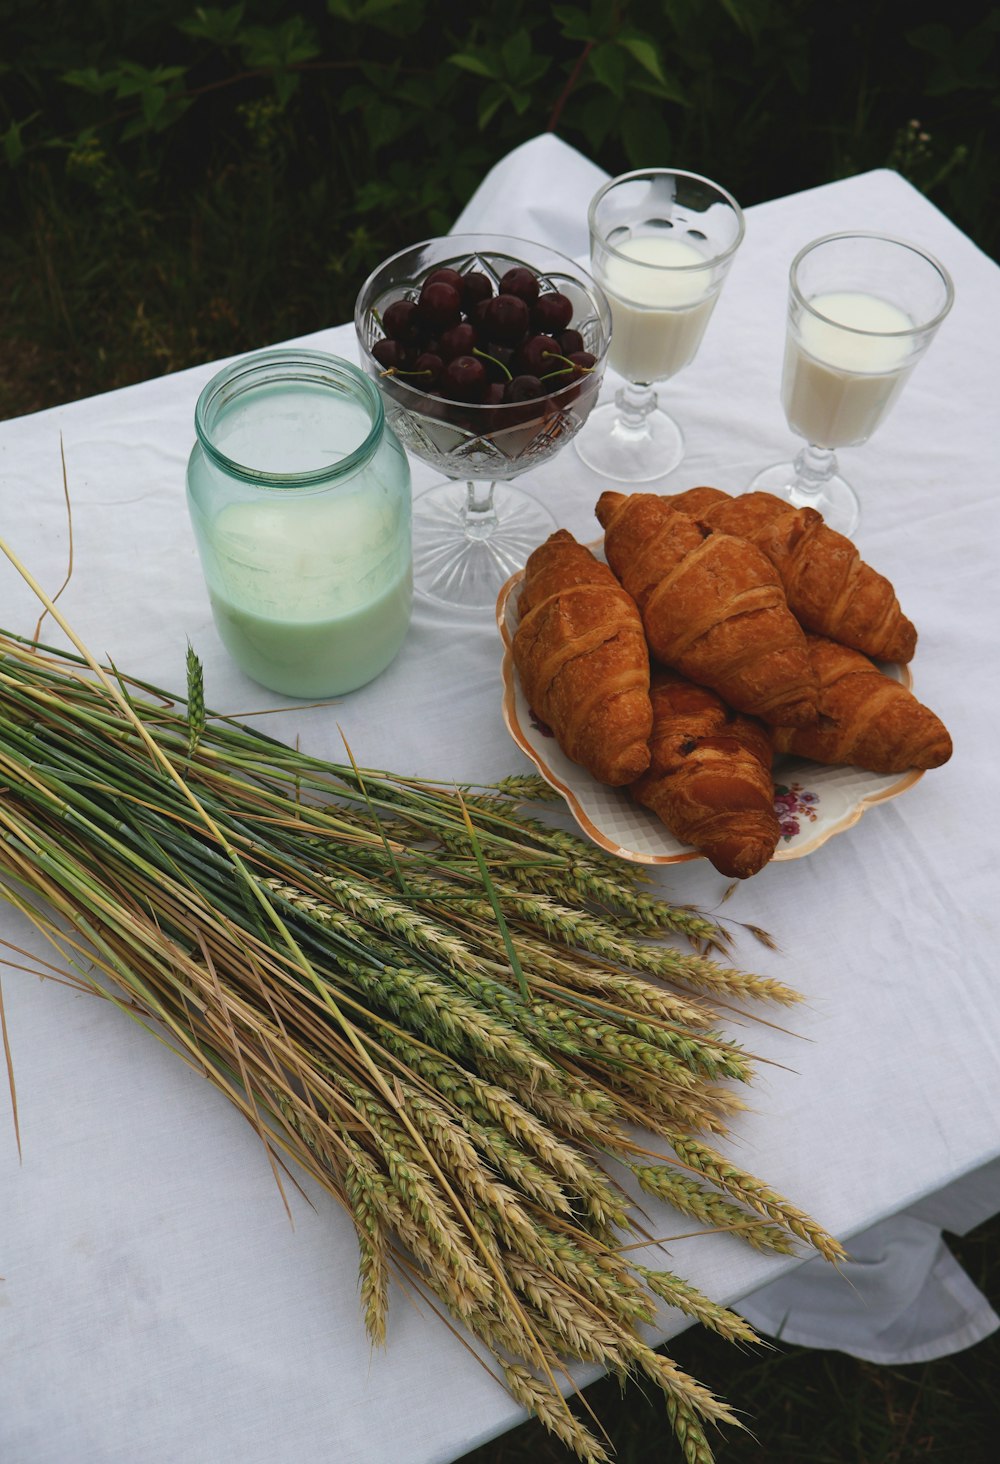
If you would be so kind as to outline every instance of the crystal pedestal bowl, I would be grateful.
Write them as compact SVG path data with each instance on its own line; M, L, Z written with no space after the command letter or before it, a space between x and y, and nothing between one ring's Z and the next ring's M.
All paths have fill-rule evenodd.
M537 496L510 482L544 463L575 437L597 402L611 333L610 309L604 294L585 269L555 250L520 239L480 234L435 238L405 249L383 262L364 283L356 302L355 321L362 365L382 390L387 419L408 452L445 476L414 499L414 575L416 590L441 603L472 609L493 609L500 587L557 525ZM447 371L453 347L482 366L457 368L445 378L423 364L429 354ZM526 307L523 333L517 338L521 315L516 308L486 307L490 300L510 296L510 286L520 287ZM437 271L455 271L431 283L450 283L462 302L456 321L447 292L421 294ZM511 400L513 382L530 375L540 381L540 395ZM539 335L557 343L530 353L528 342ZM537 300L529 300L533 289L523 270L537 281ZM467 328L452 337L455 324ZM454 399L456 390L472 399Z

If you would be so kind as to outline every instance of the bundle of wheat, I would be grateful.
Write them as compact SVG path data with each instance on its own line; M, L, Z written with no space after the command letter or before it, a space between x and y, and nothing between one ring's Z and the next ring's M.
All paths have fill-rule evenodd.
M833 1261L843 1252L810 1218L709 1146L742 1105L732 1084L751 1079L750 1056L719 1033L718 1002L797 999L786 986L724 965L725 937L715 922L652 897L638 872L520 809L546 790L533 778L464 790L317 759L205 709L198 663L191 655L186 702L98 664L59 618L80 654L57 652L0 632L0 891L61 951L77 984L115 1001L209 1078L255 1124L279 1180L283 1161L295 1160L349 1210L358 1234L362 1301L371 1337L385 1340L389 1275L398 1274L452 1314L491 1353L510 1392L586 1462L607 1458L603 1445L565 1400L567 1358L593 1361L618 1374L643 1374L659 1385L687 1460L711 1459L703 1422L737 1421L727 1406L642 1338L659 1298L736 1341L754 1340L748 1324L674 1275L633 1262L641 1218L611 1168L624 1163L643 1188L701 1224L738 1231L752 1245L787 1252L799 1239Z

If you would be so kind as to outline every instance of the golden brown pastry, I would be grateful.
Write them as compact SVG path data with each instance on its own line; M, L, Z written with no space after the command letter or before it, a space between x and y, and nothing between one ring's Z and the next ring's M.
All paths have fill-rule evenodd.
M732 497L717 488L699 487L668 499L670 504L721 531L749 539L769 558L782 580L789 606L804 628L838 641L877 659L906 663L912 659L918 635L912 623L903 615L891 583L862 560L852 541L828 527L818 512L809 508L796 508L771 493L753 492Z
M769 731L759 720L731 710L716 693L668 670L654 670L651 689L654 721L650 743L651 761L649 769L630 789L636 800L656 813L674 836L704 853L721 874L744 879L758 872L773 856L781 831L774 807L774 787L771 775L772 748Z
M605 491L597 504L597 516L605 529L605 551L610 565L639 608L650 649L656 660L717 691L731 707L780 725L804 725L816 719L816 688L802 629L789 609L779 578L767 558L748 541L718 532L671 508L668 499L647 493L627 495Z
M819 718L813 729L774 728L775 751L793 753L827 764L854 765L880 774L938 767L948 761L952 752L952 739L940 719L901 684L881 672L868 658L856 651L822 637L808 635L809 653L817 674L819 686Z
M525 694L534 714L551 728L561 749L603 783L618 787L630 782L648 767L652 710L649 697L649 656L637 607L609 569L565 530L559 530L529 556L519 604L520 622L513 638L513 656Z

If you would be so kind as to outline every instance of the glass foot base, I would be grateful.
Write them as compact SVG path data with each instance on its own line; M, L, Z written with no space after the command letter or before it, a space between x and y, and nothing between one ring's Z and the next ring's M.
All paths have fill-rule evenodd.
M448 480L418 494L413 503L414 588L421 594L440 604L470 610L493 610L504 582L525 564L528 555L558 527L552 514L529 494L509 484L495 483L491 511L468 512L468 483ZM476 501L486 501L489 483L477 487Z
M684 455L684 438L680 426L658 407L643 417L638 427L627 425L616 403L608 403L591 413L583 430L574 440L575 449L583 462L595 472L618 483L647 482L666 475L679 465Z
M860 503L856 493L843 477L836 473L825 479L817 492L806 491L796 487L796 464L790 461L774 465L760 472L744 491L765 491L783 499L796 507L808 507L816 509L829 527L848 537L854 533L860 521Z

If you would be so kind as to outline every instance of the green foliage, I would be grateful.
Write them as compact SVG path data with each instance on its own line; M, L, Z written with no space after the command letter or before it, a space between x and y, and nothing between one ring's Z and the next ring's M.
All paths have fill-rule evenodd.
M457 7L416 0L247 0L233 5L194 7L190 0L53 0L0 0L0 255L8 282L0 329L57 364L58 381L36 388L0 371L0 414L250 348L349 317L360 280L391 250L447 229L488 167L514 146L550 128L611 172L671 161L717 178L748 204L872 167L898 167L990 252L1000 251L995 199L1000 181L996 76L1000 7L978 0L948 22L895 0L844 8L794 0L580 0L545 8L520 0Z

